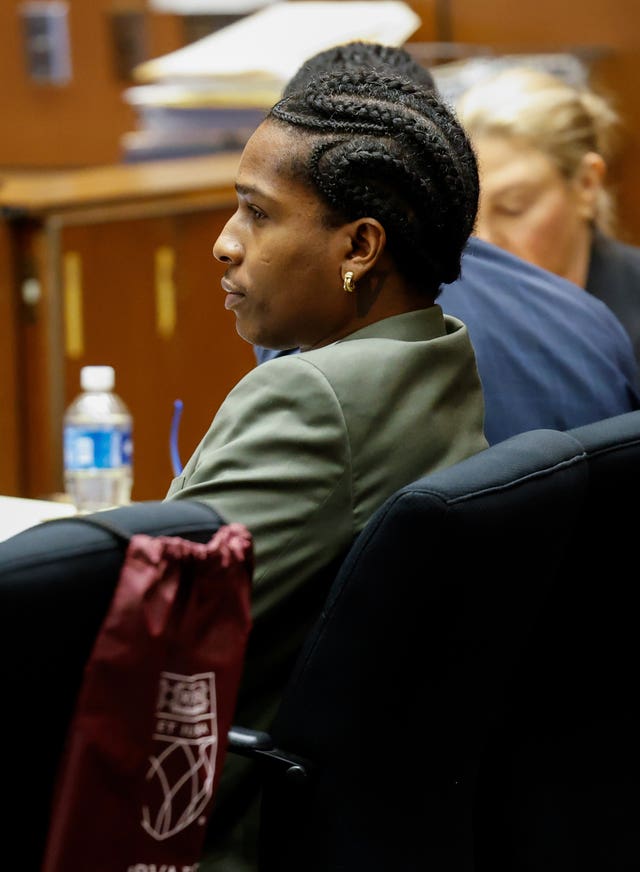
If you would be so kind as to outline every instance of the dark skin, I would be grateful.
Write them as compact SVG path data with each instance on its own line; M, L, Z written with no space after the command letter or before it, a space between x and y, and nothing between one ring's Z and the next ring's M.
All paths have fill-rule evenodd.
M416 290L400 275L386 249L386 233L378 220L365 216L335 227L322 220L327 208L314 191L288 175L283 155L298 155L308 146L299 133L267 119L258 127L245 146L236 178L238 207L221 232L213 247L213 255L227 267L221 284L227 295L224 306L236 313L236 331L248 342L276 349L322 347L382 319L433 305L433 300ZM354 272L355 293L346 293L343 284L346 271Z

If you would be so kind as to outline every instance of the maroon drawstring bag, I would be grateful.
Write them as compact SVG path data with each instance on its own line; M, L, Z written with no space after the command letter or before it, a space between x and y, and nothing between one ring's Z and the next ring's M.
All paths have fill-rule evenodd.
M227 733L232 721L250 626L250 589L253 567L252 541L248 530L238 523L221 527L206 545L175 537L135 535L130 540L114 597L87 664L58 777L42 872L124 872L150 870L195 871L203 849L207 823L226 750Z

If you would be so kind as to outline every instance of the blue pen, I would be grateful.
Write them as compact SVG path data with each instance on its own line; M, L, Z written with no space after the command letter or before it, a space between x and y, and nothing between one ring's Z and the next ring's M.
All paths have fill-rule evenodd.
M182 474L183 466L179 455L178 442L178 431L182 413L183 405L183 401L178 399L174 401L174 408L171 426L170 437L170 454L174 477Z

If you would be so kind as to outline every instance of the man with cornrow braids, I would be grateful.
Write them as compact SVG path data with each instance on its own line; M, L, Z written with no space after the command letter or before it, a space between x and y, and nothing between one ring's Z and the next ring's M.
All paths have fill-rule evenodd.
M475 351L485 399L485 435L491 444L527 430L538 428L568 429L640 408L640 398L632 345L620 322L607 307L572 284L473 236L465 247L460 278L444 287L437 298L441 308L466 323ZM284 95L305 85L313 75L328 71L373 69L400 74L434 92L435 84L431 73L402 48L355 41L320 52L305 62L284 88ZM294 350L271 350L257 345L254 352L259 363L298 351Z
M255 568L252 601L253 626L235 720L248 727L268 728L302 640L317 615L336 566L376 509L395 491L424 474L453 464L485 448L482 389L468 332L462 321L444 314L435 300L443 284L459 276L461 252L474 225L478 199L478 175L474 154L458 122L431 91L404 77L372 70L322 74L275 104L245 146L236 176L237 208L214 243L213 254L224 266L225 307L235 315L237 332L247 341L281 349L299 347L301 352L252 369L226 397L204 438L169 491L168 499L190 498L210 503L227 521L245 523L255 539ZM257 795L253 769L229 754L218 791L202 870L233 872L255 869Z

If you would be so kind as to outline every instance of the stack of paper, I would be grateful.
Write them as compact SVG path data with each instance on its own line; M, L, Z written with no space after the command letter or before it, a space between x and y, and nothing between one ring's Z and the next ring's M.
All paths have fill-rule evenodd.
M133 73L137 81L144 82L167 80L204 80L227 88L235 85L242 90L263 86L281 89L303 61L320 51L353 40L364 40L400 46L420 26L420 18L407 4L398 0L357 0L353 3L342 0L290 0L276 3L177 51L139 65Z
M124 136L125 158L135 159L135 142L162 145L170 150L173 137L182 157L185 147L201 142L206 150L242 146L270 106L278 100L287 81L305 60L318 52L357 39L400 46L420 27L421 19L406 3L399 0L290 0L274 3L181 49L139 65L133 73L140 84L124 91L124 99L137 109L139 130ZM168 156L150 153L149 157Z
M70 503L30 499L4 496L0 496L0 542L30 527L51 519L70 516L76 514L76 507Z
M196 84L189 87L171 84L159 84L129 88L123 97L136 109L139 129L124 134L121 141L124 156L127 161L189 156L242 148L265 114L265 109L251 101L246 104L232 96L226 105L218 91Z

